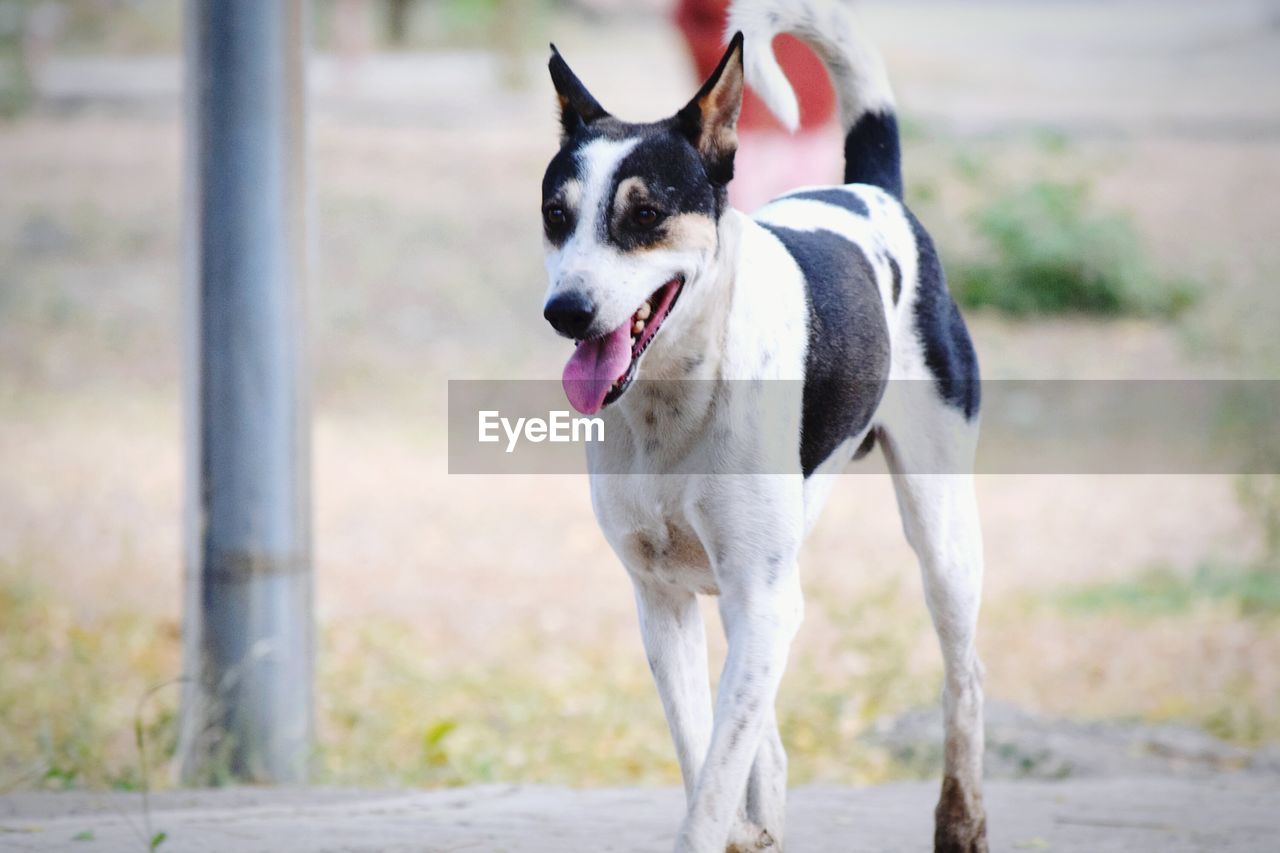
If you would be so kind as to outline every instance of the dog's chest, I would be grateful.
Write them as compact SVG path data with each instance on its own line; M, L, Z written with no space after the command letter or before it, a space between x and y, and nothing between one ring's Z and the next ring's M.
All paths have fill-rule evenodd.
M707 552L681 507L685 504L687 489L693 487L690 478L678 475L615 476L592 477L592 497L599 523L607 539L627 569L637 580L669 584L703 594L717 594L718 590Z

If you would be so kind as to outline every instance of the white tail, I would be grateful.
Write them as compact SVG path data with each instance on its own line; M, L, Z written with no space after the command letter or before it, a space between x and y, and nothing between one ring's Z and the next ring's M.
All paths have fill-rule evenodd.
M746 79L769 108L787 128L793 131L799 126L799 109L794 90L779 66L772 47L772 38L781 33L794 34L810 45L824 62L831 74L840 105L843 126L847 132L867 112L893 113L894 101L884 64L878 52L868 41L859 38L849 5L833 0L736 0L729 11L728 36L740 30L745 38L744 53Z

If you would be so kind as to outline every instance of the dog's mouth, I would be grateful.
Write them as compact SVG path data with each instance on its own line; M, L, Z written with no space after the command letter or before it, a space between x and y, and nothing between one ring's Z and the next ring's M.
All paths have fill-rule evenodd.
M661 286L621 325L606 334L577 342L575 351L564 368L563 385L570 403L581 413L591 415L620 398L634 379L640 358L652 341L680 295L685 281L683 276L677 276Z

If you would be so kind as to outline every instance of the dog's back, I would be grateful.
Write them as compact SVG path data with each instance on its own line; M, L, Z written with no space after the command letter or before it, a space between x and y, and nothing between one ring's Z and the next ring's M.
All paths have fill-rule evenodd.
M882 59L857 30L846 8L818 1L739 0L730 11L729 30L744 33L746 76L764 101L786 126L795 127L799 117L794 91L780 69L770 44L778 33L792 33L809 43L828 66L840 103L844 134L844 186L799 188L767 204L751 217L785 247L803 276L808 319L801 460L805 476L810 475L846 441L865 435L864 453L875 439L870 430L890 379L932 379L943 401L971 420L979 407L978 365L972 344L949 291L933 243L920 223L904 206L900 140L894 100Z

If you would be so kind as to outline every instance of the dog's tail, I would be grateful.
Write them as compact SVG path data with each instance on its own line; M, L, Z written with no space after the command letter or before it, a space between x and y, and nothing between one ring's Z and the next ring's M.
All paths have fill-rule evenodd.
M778 64L771 43L776 34L788 33L798 36L815 50L830 72L837 93L845 135L845 182L877 185L900 199L903 193L899 134L893 97L884 63L875 48L860 35L848 5L834 0L735 0L729 12L728 33L742 32L745 40L744 54L747 81L784 125L794 131L799 125L799 109L794 90Z

